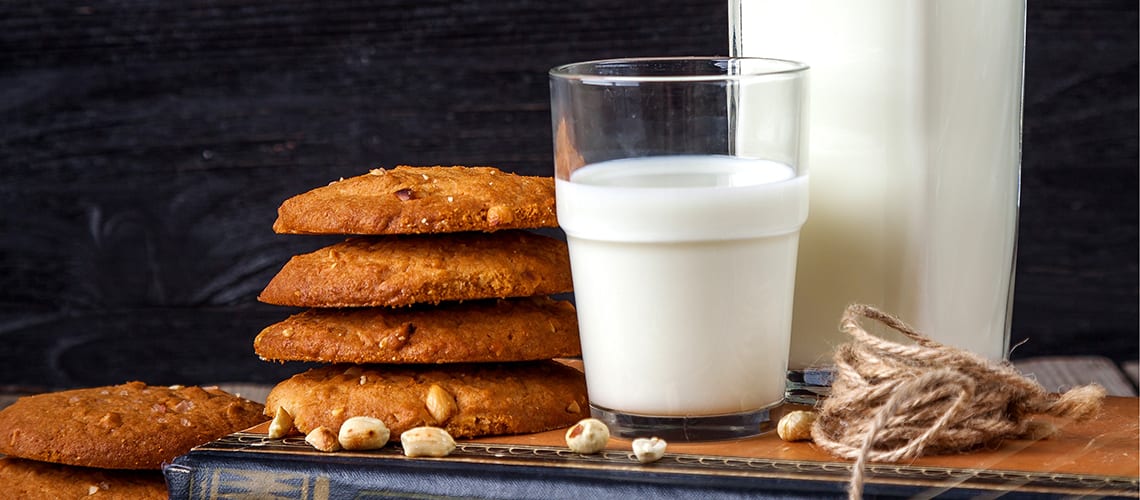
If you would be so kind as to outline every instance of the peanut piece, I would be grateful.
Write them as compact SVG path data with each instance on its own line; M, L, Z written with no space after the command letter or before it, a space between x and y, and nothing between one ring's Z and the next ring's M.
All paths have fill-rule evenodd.
M791 442L800 441L811 440L811 429L818 415L814 412L808 411L796 410L784 415L777 424L777 433L782 440Z
M120 414L115 412L109 412L102 417L99 422L100 426L107 429L112 429L117 428L122 426L122 419Z
M311 431L306 435L305 440L308 444L321 451L328 452L334 452L341 449L335 433L326 427L321 426Z
M426 408L437 424L442 424L456 414L458 409L455 399L450 393L438 385L432 384L428 390L425 402Z
M604 449L610 437L610 433L608 427L600 420L593 418L587 418L580 421L567 430L565 437L568 446L573 452L584 454L591 454L599 452Z
M443 457L449 455L456 447L456 443L450 434L442 428L425 426L409 429L401 434L400 439L405 455L409 457Z
M278 407L274 417L269 426L267 434L268 438L273 439L279 439L284 437L290 433L293 428L294 422L293 416L283 407Z
M650 438L637 438L632 443L632 449L639 462L644 464L654 462L662 458L665 453L667 445L666 441L657 437Z
M496 205L488 208L487 213L487 220L492 225L499 225L512 223L514 219L514 215L510 207L503 205Z
M390 431L382 420L365 416L356 416L346 420L339 429L338 442L343 449L350 450L362 450L379 449L386 445L390 437Z

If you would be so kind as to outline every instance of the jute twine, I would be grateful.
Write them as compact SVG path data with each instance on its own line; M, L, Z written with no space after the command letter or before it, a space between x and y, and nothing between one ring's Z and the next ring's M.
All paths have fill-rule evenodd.
M1106 391L1095 384L1075 388L1060 395L1051 394L1038 383L1018 373L1010 364L992 361L978 355L935 342L893 316L869 306L856 304L846 308L839 328L851 336L852 341L839 347L835 355L836 373L831 392L819 409L819 416L811 430L814 443L836 456L855 460L849 487L850 498L861 498L866 463L906 461L924 455L962 452L996 445L1003 439L1042 439L1055 430L1048 422L1031 418L1039 414L1079 421L1098 413ZM914 345L902 345L870 334L859 324L860 317L883 323L914 341Z

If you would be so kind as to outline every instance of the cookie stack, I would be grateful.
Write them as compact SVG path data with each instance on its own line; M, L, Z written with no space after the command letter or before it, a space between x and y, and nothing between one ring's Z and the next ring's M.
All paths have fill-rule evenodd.
M21 398L0 412L0 456L0 481L5 495L20 499L97 498L167 498L166 484L159 469L163 464L199 445L266 421L261 405L213 388L148 386L140 381L126 384L46 393Z
M291 259L258 296L262 302L306 309L263 330L255 340L255 352L265 360L328 363L279 383L267 397L266 414L275 415L280 408L293 417L293 425L304 434L321 427L336 430L348 417L367 416L382 419L395 436L415 426L438 426L457 437L536 432L570 425L588 414L583 374L554 360L581 355L573 304L549 296L572 291L566 243L527 230L556 226L553 179L509 174L490 167L399 167L341 180L284 201L273 230L290 234L343 234L347 240Z

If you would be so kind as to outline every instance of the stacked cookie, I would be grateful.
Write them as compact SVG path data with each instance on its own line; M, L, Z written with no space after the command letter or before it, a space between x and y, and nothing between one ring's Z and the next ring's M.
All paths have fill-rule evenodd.
M0 459L0 484L7 495L24 499L47 498L167 498L166 484L159 470L163 464L199 445L265 421L263 406L214 388L148 386L140 381L120 385L70 390L23 397L0 412L0 455L8 455Z
M536 432L573 424L588 412L583 374L554 360L581 355L574 306L549 296L572 291L565 242L527 230L556 226L552 178L513 175L488 167L399 167L341 180L291 198L282 204L273 230L284 234L348 234L347 240L291 259L258 296L262 302L306 309L263 330L255 340L255 351L265 360L329 363L279 383L267 397L266 414L273 415L283 409L304 434L320 427L336 430L349 417L366 416L382 419L394 436L417 426L440 426L456 437Z

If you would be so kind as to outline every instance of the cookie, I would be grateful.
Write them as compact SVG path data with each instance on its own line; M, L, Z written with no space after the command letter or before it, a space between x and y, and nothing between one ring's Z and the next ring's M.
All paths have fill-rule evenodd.
M130 471L101 469L72 466L7 457L0 460L0 485L6 497L24 500L54 500L76 498L85 498L111 500L164 500L169 497L163 474L157 471Z
M264 360L362 364L373 363L442 363L524 361L581 356L575 308L570 302L537 297L441 304L435 307L330 309L310 309L264 329L254 340L254 350Z
M274 387L267 398L266 413L272 416L279 407L292 414L296 428L305 433L322 426L335 432L346 419L356 416L369 416L383 420L396 439L402 431L425 425L445 428L454 438L538 432L568 426L588 416L585 381L581 371L554 361L541 361L528 363L493 363L450 365L330 365L298 374Z
M113 469L159 469L162 463L185 453L193 447L265 421L261 405L213 388L148 386L140 381L120 385L70 390L23 397L0 412L0 454L29 459L72 465Z
M403 306L420 303L436 304L447 301L550 295L572 291L568 252L565 242L519 229L489 233L460 233L441 235L358 237L291 258L259 295L259 301L277 305L303 307L325 307Z
M393 169L374 169L367 174L338 181L288 199L280 206L273 228L278 233L307 234L351 234L364 235L437 233L549 227L556 227L553 178L515 175L490 167L422 167L400 166Z

